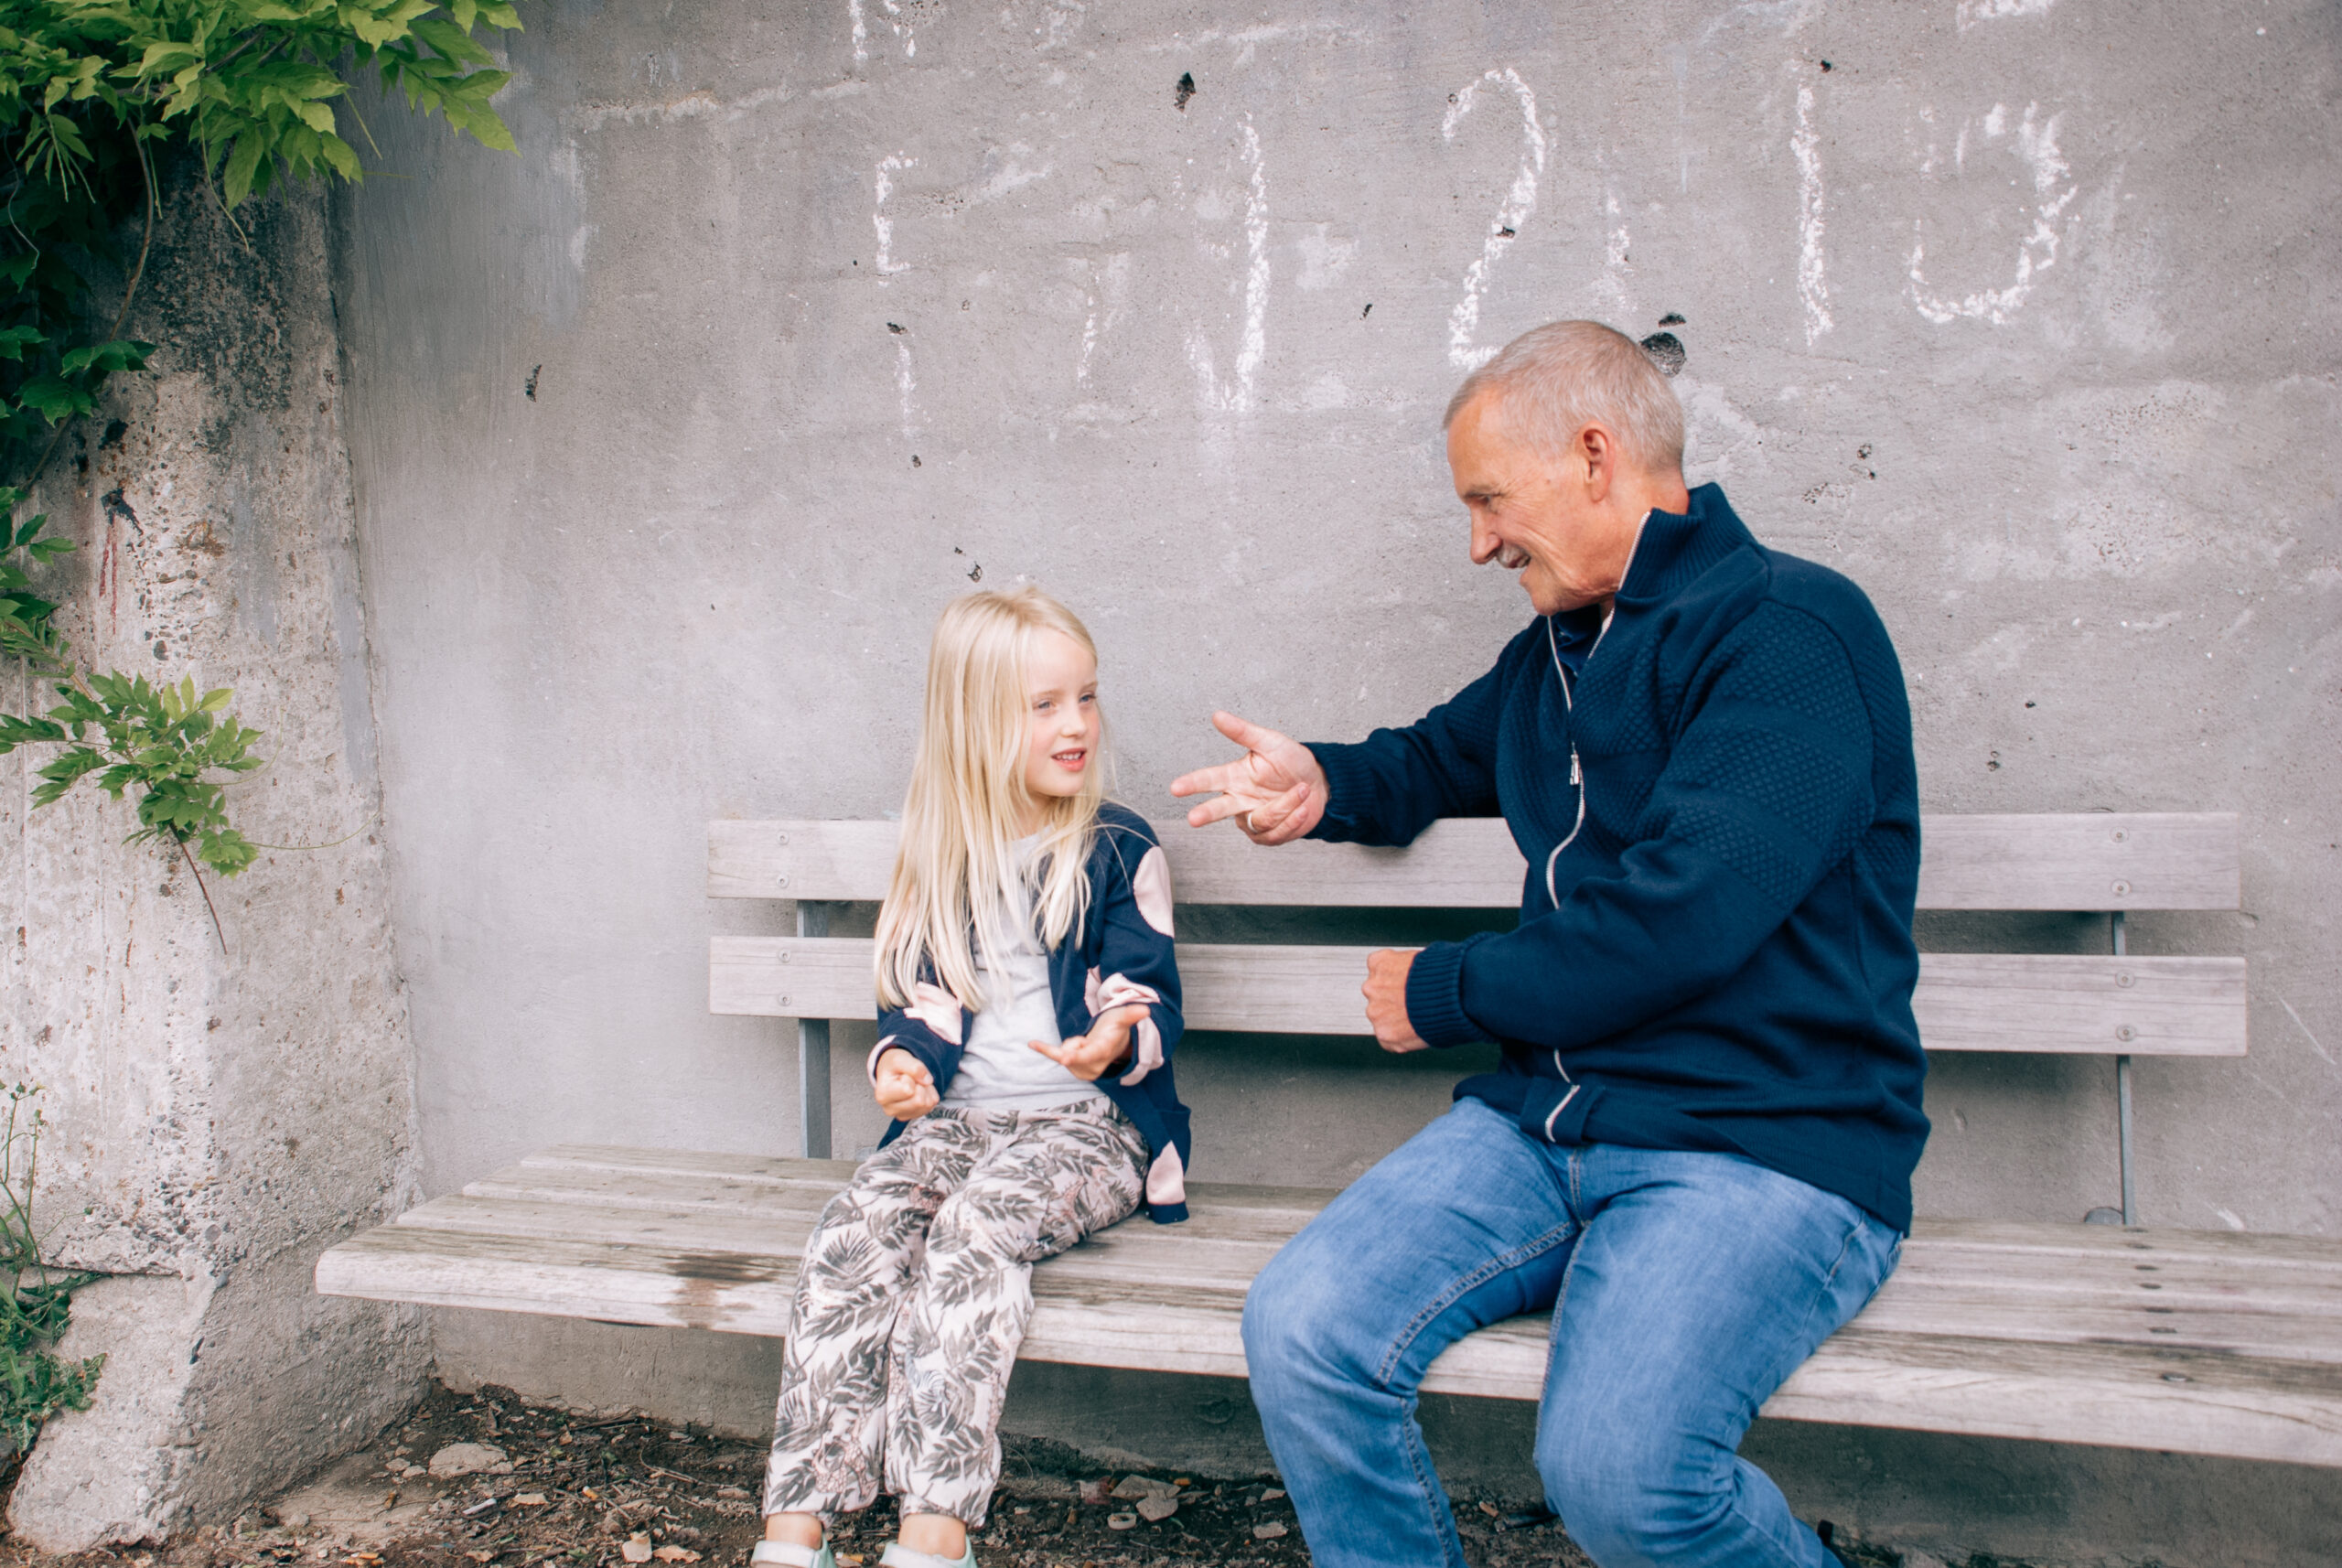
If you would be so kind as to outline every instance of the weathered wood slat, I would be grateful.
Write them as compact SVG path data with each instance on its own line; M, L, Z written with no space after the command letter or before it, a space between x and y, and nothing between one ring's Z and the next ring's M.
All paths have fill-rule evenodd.
M1782 1388L1766 1412L1774 1416L2342 1465L2342 1242L2294 1238L1983 1222L1922 1222L1880 1297ZM843 1180L848 1163L571 1146L544 1152L474 1186L534 1195L442 1198L327 1252L317 1268L319 1289L333 1294L774 1336L782 1333L810 1204ZM1219 1208L1199 1188L1189 1225L1161 1229L1135 1219L1037 1269L1028 1359L1242 1375L1240 1309L1252 1273L1330 1194L1286 1188L1270 1202ZM1528 1316L1473 1335L1434 1363L1427 1390L1534 1399L1549 1324Z
M2235 909L2240 902L2240 838L2235 813L1933 814L1923 819L1918 908L1929 909ZM1230 828L1193 831L1177 820L1157 822L1178 897L1187 903L1311 907L1509 908L1519 904L1525 866L1503 823L1492 818L1439 822L1405 851L1303 843L1263 854ZM890 822L718 822L710 824L709 896L874 902L883 897L898 833Z
M1933 1050L2240 1057L2246 1052L2245 961L2229 958L1925 953L1914 1004L1924 1043ZM1192 1029L1354 1036L1370 1034L1359 993L1368 949L1338 946L1187 944L1179 952L1187 1022ZM711 940L710 1007L717 1014L871 1019L875 1014L869 940L718 936Z

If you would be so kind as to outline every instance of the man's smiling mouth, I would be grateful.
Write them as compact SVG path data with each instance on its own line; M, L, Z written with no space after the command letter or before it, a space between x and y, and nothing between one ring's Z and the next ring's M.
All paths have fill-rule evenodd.
M1517 546L1507 545L1500 549L1498 559L1503 569L1514 571L1521 570L1529 565L1531 558L1526 550Z

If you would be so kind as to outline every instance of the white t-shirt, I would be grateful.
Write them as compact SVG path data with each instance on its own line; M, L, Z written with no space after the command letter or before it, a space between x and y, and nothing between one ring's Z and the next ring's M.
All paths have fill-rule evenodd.
M1010 886L1004 928L1014 940L996 970L983 965L980 952L978 972L987 1006L973 1015L959 1067L941 1100L943 1106L994 1111L1028 1111L1101 1108L1109 1101L1093 1085L1029 1047L1033 1039L1053 1044L1061 1041L1050 984L1047 955L1034 930L1030 898L1020 876L1039 842L1037 833L1011 845L1019 878Z

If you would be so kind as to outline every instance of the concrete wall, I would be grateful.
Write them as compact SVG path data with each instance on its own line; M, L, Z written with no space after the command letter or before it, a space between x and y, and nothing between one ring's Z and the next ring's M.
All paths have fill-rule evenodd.
M2342 561L2337 263L2323 231L2337 177L2337 11L2301 0L1401 5L713 1L686 12L583 3L532 7L502 107L522 148L503 157L392 120L382 178L338 206L338 286L400 939L411 987L425 1189L436 1193L557 1138L794 1152L793 1048L785 1026L704 1014L707 934L782 929L789 914L703 899L704 822L720 815L875 816L899 800L928 627L971 582L1041 581L1098 632L1124 798L1167 816L1166 779L1219 754L1211 707L1330 738L1413 716L1481 669L1527 611L1509 580L1470 570L1436 435L1441 403L1473 358L1542 319L1592 314L1640 335L1680 315L1693 478L1721 480L1760 537L1850 572L1875 598L1905 656L1930 810L2228 809L2244 813L2246 913L2133 922L2133 950L2241 953L2252 963L2251 1058L2139 1066L2140 1203L2151 1224L2331 1233L2342 1223L2342 991L2334 960L2342 819L2335 801ZM1350 1045L1200 1038L1185 1063L1201 1177L1338 1184L1435 1112L1461 1061L1391 1062ZM1922 1212L2071 1219L2116 1194L2111 1062L1939 1060ZM511 1382L526 1323L445 1319L442 1369ZM2024 934L2049 947L2099 948L2103 923L2035 921ZM1947 948L2000 940L1988 922L1937 919L1922 934ZM876 1113L842 1092L838 1144L867 1143Z
M124 845L135 814L86 785L62 803L29 808L46 746L7 757L0 801L0 1077L45 1085L39 1219L59 1262L111 1276L77 1295L67 1354L109 1356L91 1410L50 1423L14 1490L11 1526L47 1551L152 1537L220 1515L371 1434L412 1399L429 1363L420 1313L314 1295L308 1275L321 1249L401 1209L413 1195L412 1053L391 948L391 915L322 201L314 196L253 204L238 236L185 169L171 188L129 333L166 345L145 375L117 378L107 410L70 433L36 500L78 547L48 574L70 637L96 667L232 688L269 763L229 789L232 820L264 845L338 844L300 854L273 848L236 880L209 877L220 934L186 865L150 845ZM5 677L11 707L40 696L17 670Z

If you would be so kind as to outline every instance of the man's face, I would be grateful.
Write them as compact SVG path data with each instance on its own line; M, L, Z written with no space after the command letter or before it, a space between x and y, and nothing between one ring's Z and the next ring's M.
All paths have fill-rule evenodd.
M1514 441L1506 432L1497 392L1480 394L1459 413L1448 430L1447 453L1456 492L1471 515L1470 553L1475 564L1496 564L1515 572L1538 615L1553 615L1606 599L1616 592L1624 565L1617 521L1602 507L1584 451L1552 454Z

